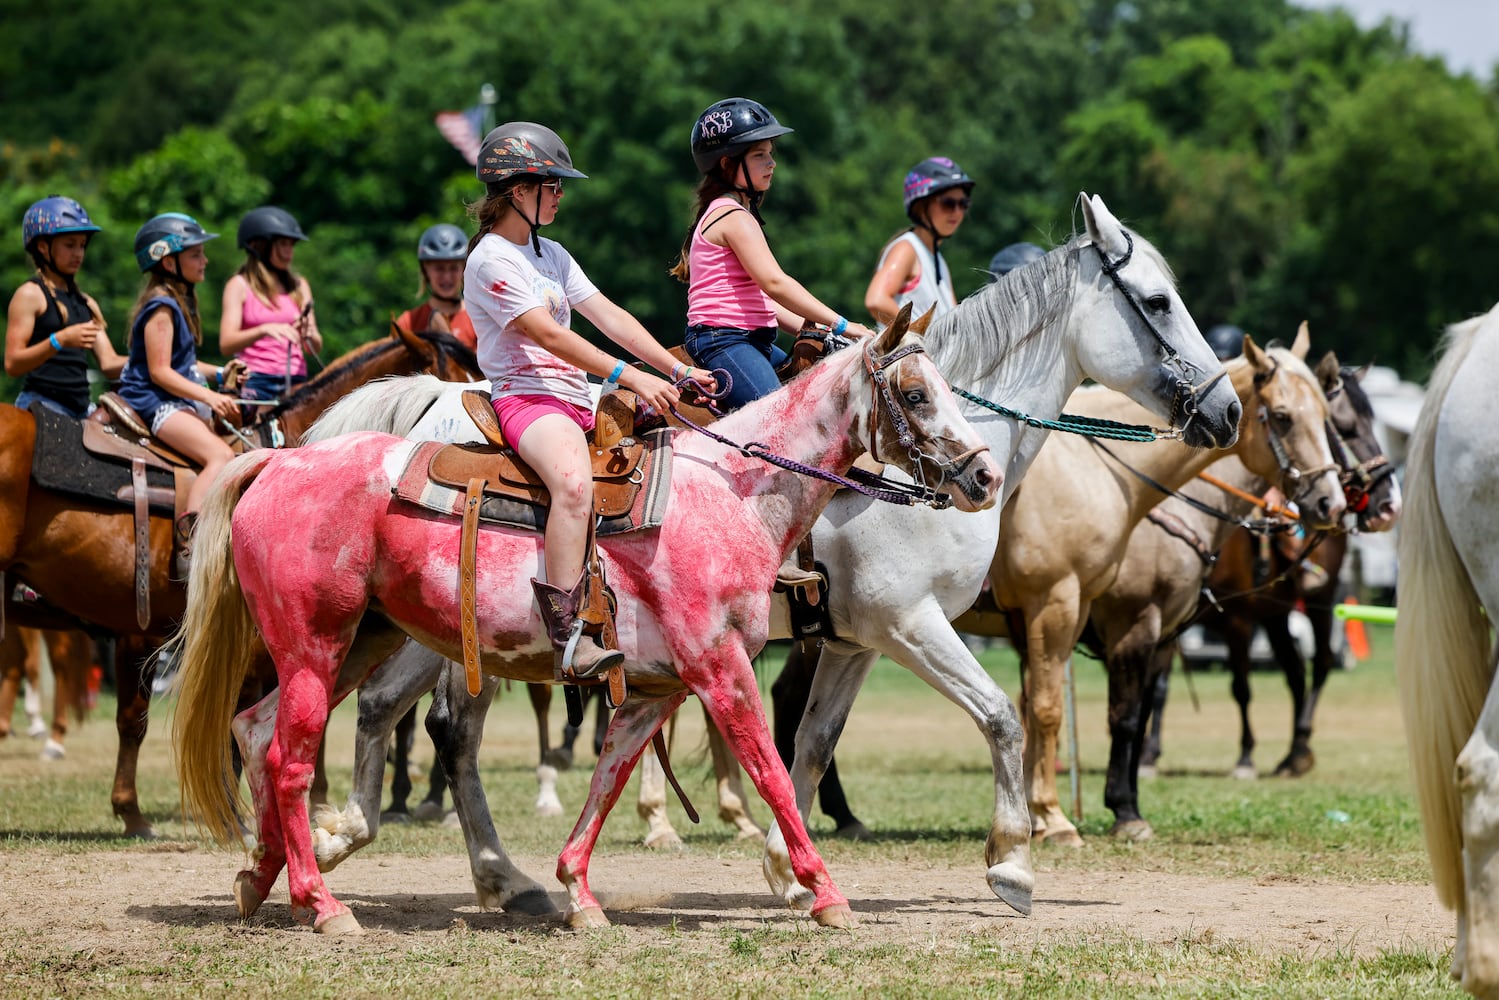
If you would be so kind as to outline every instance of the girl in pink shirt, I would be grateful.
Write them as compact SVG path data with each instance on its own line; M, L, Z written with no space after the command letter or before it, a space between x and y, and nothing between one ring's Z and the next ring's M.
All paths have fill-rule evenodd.
M776 370L788 357L775 343L777 328L795 334L807 320L827 326L840 335L865 338L873 332L849 321L819 301L780 268L765 239L758 207L771 183L775 162L772 155L774 139L794 130L781 125L763 105L749 99L733 98L715 103L700 115L692 130L691 147L697 167L703 175L697 187L695 221L672 275L690 285L685 347L696 364L729 371L733 381L723 405L732 410L779 387Z
M321 352L322 340L312 309L312 294L306 280L291 269L296 243L307 239L295 217L276 206L262 206L247 213L238 227L238 245L246 251L246 261L224 289L219 348L224 355L236 355L250 370L242 395L256 399L279 399L307 379L306 351Z

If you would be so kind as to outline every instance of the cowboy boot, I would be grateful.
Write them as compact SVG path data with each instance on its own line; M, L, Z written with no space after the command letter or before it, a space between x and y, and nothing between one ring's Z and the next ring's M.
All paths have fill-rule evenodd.
M192 548L198 512L194 511L182 514L174 523L174 547L175 551L174 564L175 575L177 579L185 581L188 577L190 571Z
M570 592L536 579L531 581L548 637L555 650L554 671L557 681L563 682L589 678L601 674L623 661L620 651L604 649L593 636L579 634L574 642L576 616L586 582L586 576L581 575ZM571 641L574 645L570 662L565 663L567 647Z

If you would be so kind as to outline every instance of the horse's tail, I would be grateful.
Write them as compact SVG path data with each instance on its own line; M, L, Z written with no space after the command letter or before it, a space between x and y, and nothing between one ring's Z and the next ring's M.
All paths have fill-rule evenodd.
M434 375L423 374L408 376L396 376L379 379L353 390L328 409L302 436L301 443L306 445L348 433L363 431L378 431L404 437L413 428L444 393L455 388L453 383L441 381Z
M1478 597L1456 549L1439 506L1433 456L1439 414L1454 377L1471 350L1478 323L1456 325L1449 331L1446 350L1433 374L1409 447L1405 481L1406 501L1398 545L1399 609L1395 631L1395 659L1412 773L1438 897L1449 908L1462 909L1464 878L1461 850L1461 804L1454 775L1455 762L1474 727L1487 694L1492 662L1489 627Z
M178 700L173 726L183 813L221 843L236 842L241 830L242 801L231 763L231 724L238 696L259 645L233 562L231 526L233 512L242 494L276 452L262 448L237 457L226 466L205 501L196 527L185 617L171 643L178 666L176 689Z

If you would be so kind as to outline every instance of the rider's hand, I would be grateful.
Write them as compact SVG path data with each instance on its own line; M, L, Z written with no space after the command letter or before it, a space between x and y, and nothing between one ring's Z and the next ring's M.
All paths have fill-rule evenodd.
M247 364L238 358L234 358L223 366L221 380L223 392L230 395L238 395L241 386L248 375Z
M239 416L239 402L236 397L218 392L211 392L206 401L214 415L232 423L236 423Z
M291 343L298 343L302 335L296 326L286 323L267 323L262 327L265 331L264 336L269 336L279 340L287 341Z
M103 328L95 319L87 322L71 325L58 332L58 339L64 346L89 350L93 349L97 337L102 334Z
M876 332L860 324L850 322L847 327L843 332L842 336L852 339L863 339L873 337Z
M693 366L685 370L683 375L698 387L703 394L716 395L720 390L716 377L711 370Z
M640 369L627 367L621 378L621 384L635 392L640 399L657 414L666 414L670 407L679 401L680 393L670 382Z

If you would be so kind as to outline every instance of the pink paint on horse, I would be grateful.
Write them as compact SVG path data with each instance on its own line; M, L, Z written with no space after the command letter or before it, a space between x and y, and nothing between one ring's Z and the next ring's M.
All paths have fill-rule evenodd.
M460 656L457 586L458 523L391 500L391 487L416 445L384 434L360 434L270 457L247 456L228 467L200 519L183 638L176 733L185 806L223 840L238 831L221 737L232 714L232 692L254 656L257 629L282 683L272 738L259 705L235 722L259 815L259 847L234 890L243 915L254 912L285 865L295 914L325 932L352 932L359 927L347 908L330 895L316 869L305 805L315 752L330 710L409 635L452 659ZM649 738L689 692L698 695L782 825L797 880L816 898L811 912L822 924L845 925L849 909L806 834L787 774L772 746L750 660L769 635L769 593L778 566L831 498L833 485L781 470L701 436L678 435L673 463L672 499L660 529L601 540L601 555L619 604L616 626L632 695L612 722L584 810L558 860L557 875L571 893L567 921L575 927L608 923L586 880L596 836ZM842 473L866 449L890 456L913 476L940 472L941 488L961 509L983 509L995 503L1003 477L929 361L920 353L878 357L904 341L900 321L867 350L850 350L718 424L715 429L735 441L756 441L799 462ZM486 673L534 682L552 681L551 655L527 580L542 573L542 542L538 535L486 527L478 534L478 633ZM910 447L894 447L893 405L915 438ZM876 385L878 370L889 378L888 395Z

